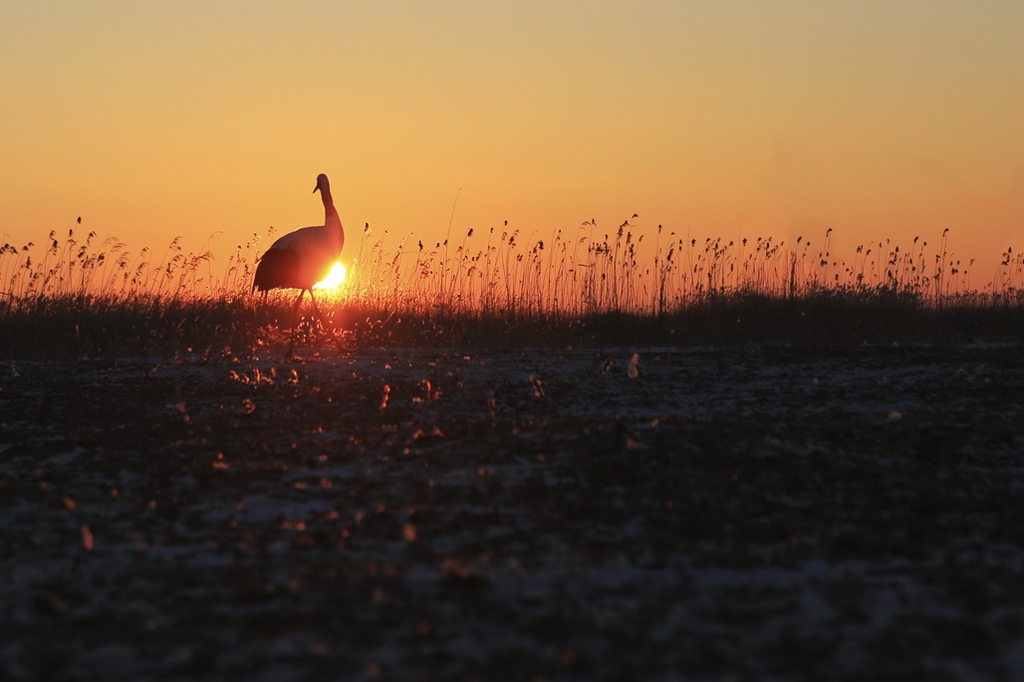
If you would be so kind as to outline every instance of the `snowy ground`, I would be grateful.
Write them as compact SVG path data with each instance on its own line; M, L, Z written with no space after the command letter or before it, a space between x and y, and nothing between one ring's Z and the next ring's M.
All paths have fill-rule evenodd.
M637 377L628 376L632 351L380 351L294 362L94 361L14 364L0 376L0 679L101 679L770 679L916 677L935 679L1024 679L1024 353L1020 347L805 349L750 345L744 348L640 351Z

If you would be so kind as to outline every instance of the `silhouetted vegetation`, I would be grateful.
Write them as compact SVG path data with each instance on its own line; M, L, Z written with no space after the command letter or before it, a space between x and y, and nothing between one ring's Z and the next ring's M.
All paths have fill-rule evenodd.
M516 231L491 229L481 236L469 229L458 244L402 240L392 248L365 226L360 240L351 239L349 279L340 292L318 292L324 319L314 319L309 308L300 325L300 343L311 348L446 346L483 348L699 345L771 342L822 345L905 342L1024 341L1024 298L1018 286L1024 275L1024 261L1007 248L994 279L980 289L971 288L969 267L947 251L945 231L936 249L916 237L908 250L882 241L859 246L850 261L832 254L829 229L819 250L801 237L793 247L769 238L736 242L719 239L686 240L659 227L654 244L644 245L627 220L612 235L598 233L595 223L585 222L572 237L557 231L545 240ZM72 230L63 244L52 232L40 258L37 247L4 245L0 253L0 353L13 358L191 354L209 358L249 356L263 346L279 346L291 321L292 292L275 292L266 303L248 293L262 237L255 235L218 267L209 251L185 254L176 238L161 256L147 247L135 255L113 237L94 247L95 232L80 243Z

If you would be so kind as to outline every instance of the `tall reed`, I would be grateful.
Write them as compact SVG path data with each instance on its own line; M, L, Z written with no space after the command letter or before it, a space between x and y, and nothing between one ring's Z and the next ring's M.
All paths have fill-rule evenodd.
M657 228L653 248L627 219L612 232L601 232L594 221L585 222L571 235L559 229L545 235L508 228L467 229L453 252L441 241L409 247L403 238L393 250L366 225L350 269L344 296L348 301L366 306L419 312L505 314L515 316L549 314L573 316L614 311L658 316L689 306L740 294L780 298L799 298L826 292L910 297L924 305L987 304L1021 302L1024 259L1008 248L992 281L979 290L971 287L970 271L975 262L964 263L948 250L948 230L944 231L936 248L916 236L907 249L889 240L861 244L846 258L833 252L831 228L825 232L819 248L800 235L792 245L771 237L734 240L707 237L703 242Z
M773 311L783 320L797 308L779 304L798 301L802 316L812 309L820 322L823 305L879 320L898 318L908 310L930 311L1002 308L1024 311L1024 257L1007 247L993 277L979 289L972 287L973 261L964 262L949 249L948 229L934 245L916 237L905 247L888 240L863 243L847 256L834 253L831 229L813 241L800 236L791 243L771 237L698 239L662 228L642 232L633 216L608 232L589 220L570 230L525 231L508 226L469 229L450 240L427 242L414 236L376 235L368 223L349 243L347 281L338 291L316 293L331 320L304 321L302 329L313 341L323 329L343 326L385 344L394 341L400 319L409 343L430 343L458 338L510 342L513 326L529 338L563 335L567 343L596 342L594 319L605 319L604 339L620 337L614 321L628 317L633 331L652 321L684 316L727 339L736 338L730 322ZM93 231L80 238L73 230L62 240L53 231L44 245L0 246L0 352L30 352L39 332L81 340L72 346L82 353L204 349L207 353L276 343L292 325L291 307L295 291L272 292L268 306L250 292L264 236L254 234L219 263L208 248L186 253L177 237L160 253L147 246L134 253L116 237L100 241ZM650 337L673 343L681 337L657 336L678 326L658 324ZM767 318L759 328L766 334L783 334ZM997 335L1017 335L1014 318ZM984 329L976 319L963 329ZM879 322L879 331L893 326Z

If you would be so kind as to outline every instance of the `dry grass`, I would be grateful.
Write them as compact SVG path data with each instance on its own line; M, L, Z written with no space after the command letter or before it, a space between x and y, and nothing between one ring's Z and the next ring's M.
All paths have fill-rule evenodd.
M703 242L658 228L652 244L626 220L612 234L601 232L593 222L583 223L572 236L558 230L542 239L536 231L525 236L516 230L490 228L483 236L470 228L458 244L437 242L431 245L402 238L394 248L365 227L353 265L353 282L346 295L348 301L382 309L424 312L527 315L546 314L577 316L607 312L665 315L706 302L751 295L772 298L799 298L829 293L910 297L932 305L1016 303L1021 300L1020 284L1024 279L1024 259L1007 250L993 279L979 289L972 287L970 267L947 249L948 229L935 247L916 237L908 250L888 240L860 245L850 259L833 254L829 229L819 249L800 236L792 246L768 237L736 241L707 238Z
M832 253L830 229L818 249L802 237L792 245L766 238L735 241L686 239L659 226L652 239L637 235L627 220L610 234L587 221L571 236L559 230L543 238L508 228L466 231L457 244L404 238L392 246L365 226L358 240L350 239L349 281L337 294L319 293L327 320L302 319L300 343L313 346L441 346L486 347L716 344L767 341L822 345L920 341L1023 340L1024 260L1008 248L994 277L979 289L971 287L971 268L948 251L946 230L936 246L915 238L908 249L886 241L861 245L846 259ZM265 306L249 292L262 238L257 234L220 265L206 248L187 254L175 238L162 254L145 247L135 254L114 237L95 245L95 232L80 241L72 230L62 243L52 231L46 247L3 245L0 254L0 351L10 358L196 354L206 357L234 357L279 344L290 325L291 292L274 293Z

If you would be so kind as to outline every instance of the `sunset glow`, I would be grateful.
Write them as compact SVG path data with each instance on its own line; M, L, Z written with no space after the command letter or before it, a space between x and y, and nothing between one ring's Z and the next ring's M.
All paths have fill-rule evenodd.
M317 173L329 173L342 222L358 232L367 222L390 249L400 241L438 243L448 235L503 227L546 235L595 219L601 236L635 213L634 232L654 241L658 226L690 238L775 236L792 244L799 235L819 243L830 227L835 250L851 257L858 244L889 239L907 246L916 235L935 244L948 227L950 248L959 258L979 258L978 277L988 279L1006 246L1024 247L1024 42L1024 4L1008 2L819 3L808 0L704 2L666 0L485 4L462 1L371 3L145 3L105 0L92 3L5 3L0 11L0 83L0 232L17 246L73 227L120 239L133 251L160 247L180 234L185 249L209 248L218 258L273 226L278 234L322 222L322 207L308 196Z
M320 289L333 290L338 288L344 283L346 275L346 269L340 262L336 262L331 271L326 278L314 286L315 289Z

